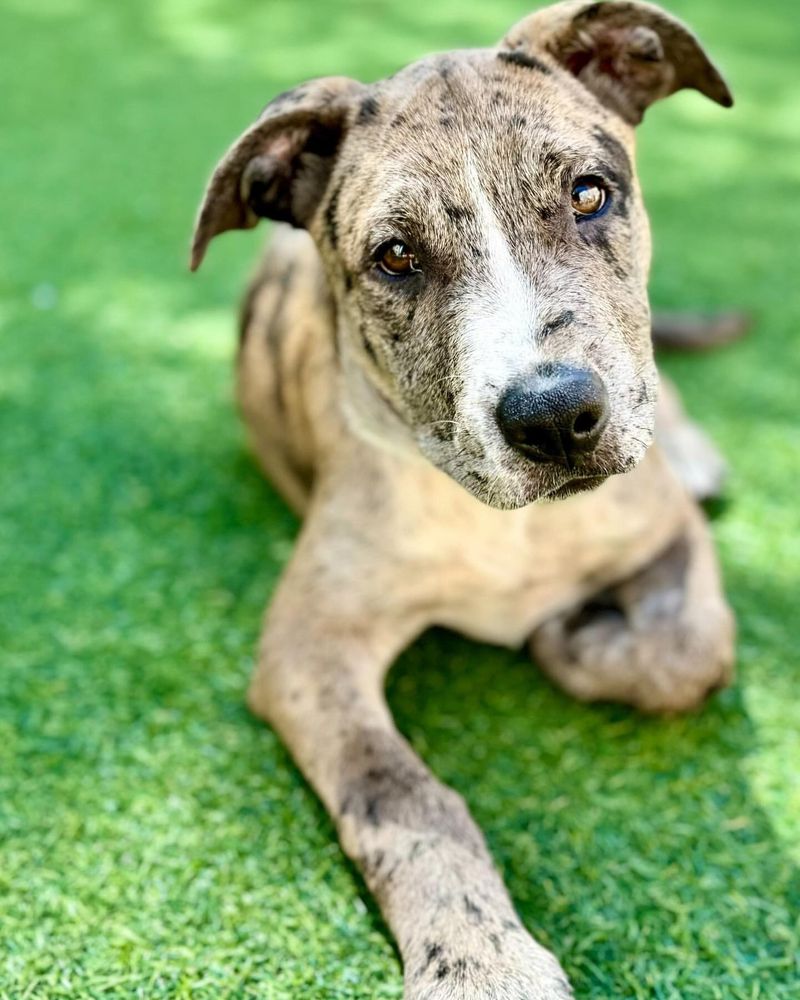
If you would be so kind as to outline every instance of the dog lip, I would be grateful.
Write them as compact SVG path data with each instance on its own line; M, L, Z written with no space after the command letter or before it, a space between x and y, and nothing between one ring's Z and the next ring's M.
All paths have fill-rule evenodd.
M570 479L545 494L543 499L554 500L564 499L579 493L591 491L595 489L605 482L608 477L601 475L593 475L595 476L575 477Z

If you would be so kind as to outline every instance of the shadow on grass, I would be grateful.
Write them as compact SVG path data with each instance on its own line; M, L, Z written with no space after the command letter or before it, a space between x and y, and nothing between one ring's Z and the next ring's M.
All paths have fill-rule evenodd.
M751 988L763 969L788 989L796 970L790 949L792 913L800 899L798 872L751 791L743 765L759 739L736 687L716 699L700 714L673 720L648 720L620 707L575 705L540 678L528 657L479 647L447 634L433 633L404 656L391 679L391 700L399 723L442 778L464 793L488 838L526 923L561 956L579 986L598 996L649 996L647 984L683 997L708 995L698 981L714 980L721 990Z

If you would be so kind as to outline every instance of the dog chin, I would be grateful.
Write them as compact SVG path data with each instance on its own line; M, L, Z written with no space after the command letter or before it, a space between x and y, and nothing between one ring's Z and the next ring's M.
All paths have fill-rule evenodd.
M478 479L469 475L464 478L458 477L457 481L475 498L490 507L501 510L510 510L519 509L537 502L552 502L593 490L600 486L608 477L604 475L560 477L560 481L554 483L552 478L545 482L523 481L517 479L510 482L501 476Z
M601 476L587 476L570 479L560 486L542 495L538 499L542 501L551 502L569 498L578 494L595 490L607 480L608 476L603 475Z
M509 463L497 462L492 471L460 466L454 467L448 462L432 461L475 498L489 507L501 510L514 510L536 503L555 502L595 490L610 477L632 471L647 452L648 444L641 442L642 446L633 453L618 450L609 444L597 452L583 467L568 469L561 465L545 463L532 463L516 457Z

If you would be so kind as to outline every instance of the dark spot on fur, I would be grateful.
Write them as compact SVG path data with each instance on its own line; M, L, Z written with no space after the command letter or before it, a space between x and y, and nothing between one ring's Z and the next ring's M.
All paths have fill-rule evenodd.
M454 425L449 422L444 422L439 424L435 424L431 429L431 435L438 441L442 443L447 443L453 440L454 434Z
M254 281L248 288L240 306L238 327L239 333L239 345L240 349L244 345L253 317L256 297L262 286L260 281Z
M332 248L336 249L338 242L338 223L337 216L339 199L344 182L344 178L340 177L336 182L331 194L324 214L325 230L329 241Z
M387 860L385 850L379 850L363 855L358 860L359 865L373 892L390 883L401 862L397 860L384 870L384 865Z
M405 124L407 120L406 116L400 112L394 117L390 123L390 127L399 127Z
M442 391L442 396L446 409L450 412L454 409L455 403L455 393L452 387L447 384Z
M582 11L574 19L575 23L582 21L588 21L596 19L601 13L604 5L601 1L593 4Z
M422 852L424 847L423 841L419 840L415 840L408 855L408 860L411 861L415 860Z
M442 945L438 943L428 943L426 946L426 960L423 968L423 972L432 963L442 955L443 951Z
M450 220L457 223L465 220L470 221L474 219L474 213L469 207L457 205L444 198L442 204L443 210Z
M541 157L541 168L544 173L555 174L561 170L563 163L562 155L553 148L547 148Z
M532 69L547 75L551 73L550 67L536 57L524 52L519 49L511 51L504 51L499 53L497 58L503 62L528 69Z
M450 971L450 966L445 962L441 962L436 971L436 976L437 980L441 980L445 978L449 975Z
M434 779L407 745L397 736L378 729L368 729L352 734L344 750L344 771L339 799L339 812L367 825L378 826L388 822L409 830L424 831L427 836L434 833L459 843L468 849L482 854L484 850L482 841L463 804L457 795ZM366 761L363 749L364 739L369 739L375 750Z
M540 330L540 338L544 339L554 333L572 323L574 319L574 311L568 310L561 313L559 316L543 325Z
M447 129L451 129L454 123L454 119L452 115L447 114L440 116L439 123L443 128Z
M502 947L501 942L499 937L496 933L492 932L489 936L490 943L492 944L495 950L498 955L502 953Z
M464 895L463 899L466 915L475 923L480 924L483 920L483 910L466 895Z
M602 219L598 220L599 225L593 224L593 219L588 219L578 222L578 232L584 243L597 249L611 267L615 269L619 267L619 262L617 258Z
M261 116L269 112L275 111L282 107L290 106L299 103L304 94L304 89L302 86L280 92L262 109Z
M294 262L290 262L281 272L278 278L278 280L281 290L284 292L288 291L293 283L295 266Z
M616 190L611 208L613 216L627 219L629 214L629 202L631 190L629 176L616 171L605 163L601 168L601 174L610 181Z
M514 114L510 120L512 126L516 127L523 128L527 125L527 119L524 115L518 114Z
M466 478L468 483L473 485L478 492L486 490L489 484L489 480L487 476L473 472L469 472Z
M627 169L628 174L632 174L632 168L627 151L621 142L604 129L598 126L593 132L593 136L598 142L606 153L622 167Z
M612 182L616 189L616 196L614 210L615 214L627 217L631 190L631 183L633 175L633 168L626 149L620 142L604 129L597 127L593 132L593 136L600 145L610 162L601 165L601 174Z
M615 264L613 268L614 274L619 280L623 282L627 282L629 275L627 270L623 266L619 264Z
M379 108L379 104L377 99L371 95L364 98L360 106L357 119L357 123L362 125L371 122L377 115Z

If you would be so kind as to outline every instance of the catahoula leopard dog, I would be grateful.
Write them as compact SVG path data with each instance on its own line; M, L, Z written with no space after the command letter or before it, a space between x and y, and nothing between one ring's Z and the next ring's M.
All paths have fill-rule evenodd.
M647 290L651 238L634 167L634 130L651 102L691 87L725 107L733 103L727 86L689 29L649 3L576 0L537 11L514 26L497 47L432 55L375 84L340 77L315 80L276 97L221 161L209 184L194 236L192 267L198 267L213 236L267 219L281 221L244 304L237 373L240 404L261 464L291 506L305 517L302 532L269 607L248 700L252 710L276 729L335 820L343 847L376 897L403 956L406 999L555 1000L572 995L561 965L524 929L463 799L433 777L396 729L381 690L387 670L403 648L434 623L510 648L528 642L537 663L554 682L581 700L614 699L653 713L691 709L732 677L733 625L699 499L718 473L716 455L656 373Z

